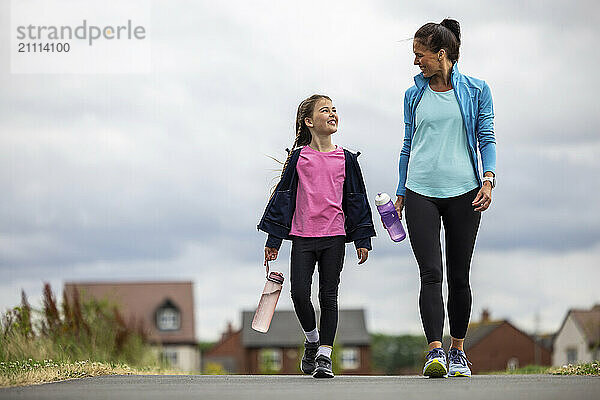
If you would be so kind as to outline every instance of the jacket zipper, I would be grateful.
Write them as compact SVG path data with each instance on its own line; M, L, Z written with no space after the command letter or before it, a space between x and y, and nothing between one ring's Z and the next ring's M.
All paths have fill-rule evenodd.
M477 167L473 158L472 149L469 143L469 137L468 126L464 115L463 108L458 95L458 89L453 81L453 86L455 94L463 122L465 129L467 137L467 143L469 146L469 156L477 179L480 187L483 185L480 179ZM473 145L475 146L475 142Z

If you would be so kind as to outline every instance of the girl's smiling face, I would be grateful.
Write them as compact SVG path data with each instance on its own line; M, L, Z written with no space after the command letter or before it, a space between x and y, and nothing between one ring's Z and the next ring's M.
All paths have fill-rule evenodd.
M315 105L311 118L306 118L304 123L308 126L310 130L317 134L325 135L329 134L330 135L337 131L338 121L339 120L336 109L332 104L331 100L321 97Z

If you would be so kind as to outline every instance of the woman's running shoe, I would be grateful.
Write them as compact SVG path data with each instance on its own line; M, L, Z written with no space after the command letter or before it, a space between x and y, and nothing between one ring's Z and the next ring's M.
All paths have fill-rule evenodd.
M333 378L334 376L332 369L332 360L324 354L321 354L316 357L316 367L313 373L313 378Z
M423 375L432 378L436 378L447 377L446 356L444 350L441 348L434 348L428 352L426 356L426 360L423 371Z
M456 348L450 348L448 357L449 361L449 370L448 375L451 377L471 377L471 371L468 365L473 365L468 360L464 352Z

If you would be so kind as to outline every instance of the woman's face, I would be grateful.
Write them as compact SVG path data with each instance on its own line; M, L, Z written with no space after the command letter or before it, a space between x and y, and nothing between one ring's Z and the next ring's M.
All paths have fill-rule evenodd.
M414 65L418 65L423 73L424 77L429 78L437 73L442 71L441 64L442 64L438 59L438 54L431 51L424 45L418 40L413 40L413 51L415 55Z
M312 118L306 118L305 121L306 125L317 133L322 134L332 134L337 131L338 121L338 117L336 108L332 104L331 100L323 98L321 98L316 103L313 111Z

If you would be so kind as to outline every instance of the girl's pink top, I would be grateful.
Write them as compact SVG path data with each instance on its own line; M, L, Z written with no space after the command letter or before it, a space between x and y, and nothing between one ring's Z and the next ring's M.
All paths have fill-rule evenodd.
M309 146L305 146L300 153L296 168L299 177L295 211L292 220L290 235L305 237L316 237L345 235L344 222L345 218L342 208L343 188L345 177L345 157L343 148L336 145L336 149L330 152L320 152L313 149Z

